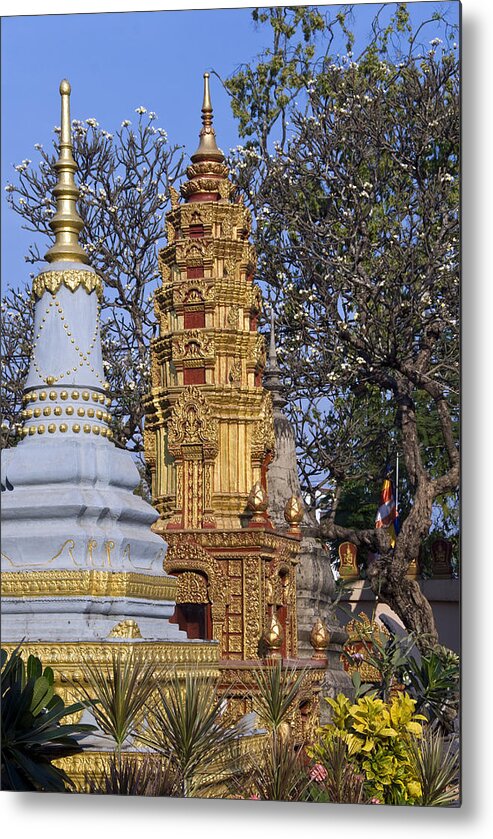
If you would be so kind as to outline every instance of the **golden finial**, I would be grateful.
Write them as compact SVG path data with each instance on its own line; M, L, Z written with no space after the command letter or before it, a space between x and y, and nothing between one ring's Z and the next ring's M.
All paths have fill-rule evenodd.
M265 515L268 505L268 497L266 491L258 481L253 486L249 494L247 501L247 507L253 514L249 524L249 526L262 524L264 527L266 523Z
M271 617L271 621L269 626L265 631L263 635L263 640L266 645L269 657L274 658L280 657L281 653L280 651L283 643L283 629L281 623L274 612Z
M310 633L310 643L314 650L313 658L320 659L326 659L327 655L327 651L330 641L330 633L325 623L319 618L317 618Z
M71 122L70 117L70 99L71 87L68 81L64 79L60 84L61 106L61 131L59 160L53 165L58 175L56 187L52 190L56 203L56 213L50 222L50 226L55 235L55 242L45 255L47 262L66 261L88 263L88 257L78 240L79 234L83 226L83 222L76 209L76 202L79 195L79 191L75 184L74 177L77 167L72 154Z
M198 149L191 157L192 163L197 163L201 161L216 161L222 164L225 160L223 152L216 145L215 131L213 127L213 112L210 95L209 83L210 73L204 73L204 94L202 108L202 120L203 126L200 132L200 141Z
M301 533L300 522L302 521L304 514L304 504L299 496L292 495L288 500L284 508L284 517L289 526L289 533L299 536Z

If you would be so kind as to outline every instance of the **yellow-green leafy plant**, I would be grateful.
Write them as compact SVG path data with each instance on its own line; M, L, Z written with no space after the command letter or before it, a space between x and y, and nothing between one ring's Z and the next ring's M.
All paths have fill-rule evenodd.
M331 772L331 745L334 738L339 738L346 743L348 759L354 767L365 779L365 796L386 804L421 804L422 794L420 782L411 753L413 739L422 737L422 723L427 718L415 712L416 702L405 693L398 693L389 703L369 694L360 698L354 703L340 693L336 699L327 699L333 710L333 722L320 728L320 741L309 749L309 754L325 767L326 771Z

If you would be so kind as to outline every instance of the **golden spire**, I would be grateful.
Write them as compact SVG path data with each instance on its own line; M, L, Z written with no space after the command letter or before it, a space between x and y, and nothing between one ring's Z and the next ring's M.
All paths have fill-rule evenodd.
M216 161L222 164L225 160L223 152L218 147L216 143L215 131L212 124L213 120L213 111L210 96L209 82L210 74L206 72L204 75L204 93L202 109L202 120L203 126L199 134L200 140L199 146L197 150L191 157L193 163L204 161Z
M83 222L76 209L76 202L79 195L79 191L75 184L74 177L77 167L73 157L72 148L70 110L70 100L71 86L67 80L62 80L59 90L61 97L61 123L60 156L54 167L58 175L57 182L53 192L56 202L56 213L50 222L50 226L55 235L55 242L45 255L47 262L66 261L88 263L88 257L78 240L79 234L83 226Z

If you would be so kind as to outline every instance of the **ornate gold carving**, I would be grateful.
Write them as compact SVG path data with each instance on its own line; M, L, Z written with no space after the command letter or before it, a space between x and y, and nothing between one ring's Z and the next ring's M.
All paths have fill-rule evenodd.
M379 681L380 675L377 669L368 663L367 656L372 649L374 640L378 641L380 645L385 645L391 635L385 626L375 621L371 621L365 613L361 612L356 619L349 621L345 628L348 634L348 638L344 645L344 652L340 657L345 670L351 674L356 671L360 673L363 682Z
M48 596L75 597L91 596L96 597L129 598L139 598L152 600L175 601L177 585L176 579L172 577L161 577L130 572L84 571L52 570L46 571L2 572L2 595L7 597L44 597ZM90 550L96 544L93 540Z
M172 411L168 428L168 445L170 453L176 456L181 454L182 445L198 444L202 445L210 455L214 456L217 451L217 421L213 416L205 395L196 387L190 386L181 394Z
M90 661L95 665L107 666L111 664L115 649L115 642L108 641L63 643L35 643L26 641L22 645L22 654L26 657L31 654L40 657L44 664L53 668L65 675L72 674L76 671L80 674L86 661ZM185 642L155 642L141 641L138 646L144 660L151 661L158 667L171 664L180 667L180 665L203 664L208 665L210 669L204 672L209 675L217 677L217 667L210 667L218 661L218 647L214 642L204 642L192 644ZM135 643L118 642L118 651L124 661L135 654ZM16 644L1 643L8 652L15 650Z
M174 225L170 222L166 220L165 225L167 242L170 245L174 243L176 239L176 233Z
M116 624L110 632L108 637L125 638L141 638L142 636L139 626L133 619L127 619Z
M203 266L204 261L212 261L214 253L214 244L212 240L198 239L184 240L177 243L176 248L176 256L177 262L185 264L189 267Z
M238 307L233 307L233 306L229 308L227 316L227 325L231 328L237 330L239 326L239 317L240 313Z
M169 190L171 205L172 210L177 210L180 205L180 199L178 191L172 186L170 185Z
M270 392L264 391L259 415L259 419L255 422L252 434L252 439L251 443L252 455L262 459L264 452L275 451L275 440L272 404Z
M59 290L62 285L67 287L72 293L82 286L89 295L94 290L100 300L103 295L103 284L101 278L95 273L82 270L74 270L55 271L48 271L40 274L34 279L32 288L34 296L38 299L42 297L45 292L55 295Z
M207 591L207 581L205 577L199 573L188 571L184 571L178 575L178 585L177 589L176 602L181 603L196 603L201 604L209 602L209 597Z
M242 369L241 360L238 358L233 361L230 369L228 377L229 383L236 386L240 386L242 378Z
M178 361L185 359L210 358L214 357L214 339L206 333L196 329L194 330L188 330L182 334L177 335L173 340L173 360Z
M214 297L214 285L210 282L195 279L184 282L173 289L173 301L175 306L179 306L185 304L198 304L211 301Z
M262 295L261 290L258 285L254 283L251 288L250 295L250 307L251 311L257 314L260 314L262 310Z

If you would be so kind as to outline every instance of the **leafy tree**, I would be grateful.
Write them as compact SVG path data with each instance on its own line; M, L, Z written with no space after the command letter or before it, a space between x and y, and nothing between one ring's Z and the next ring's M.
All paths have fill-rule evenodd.
M414 30L404 4L394 5L392 18L385 24L386 4L375 19L371 41L356 58L348 9L329 20L320 9L277 7L254 13L260 24L271 29L272 47L225 82L247 146L237 149L234 161L238 186L257 217L256 244L259 256L259 279L267 285L279 322L280 360L290 402L290 416L295 426L305 489L314 501L321 492L331 501L320 530L324 538L347 539L377 554L367 571L373 590L421 637L423 646L437 638L432 612L417 583L405 577L410 560L418 559L420 544L429 532L435 503L455 495L458 483L459 254L458 250L459 72L454 30L439 15ZM338 506L345 493L363 484L380 486L385 467L397 451L401 452L409 506L394 550L385 529L362 528L360 520L338 524ZM346 43L346 55L332 55L341 34ZM433 34L425 47L420 42Z
M105 294L102 306L102 339L106 375L115 398L113 428L117 444L137 453L142 451L143 418L142 397L150 388L150 364L149 343L156 326L153 310L153 293L158 281L157 247L164 236L163 219L172 186L183 173L184 154L181 147L169 145L165 129L156 127L156 114L141 106L136 109L137 120L134 126L127 118L113 134L102 128L95 119L73 120L74 158L78 166L77 179L81 196L78 206L84 225L80 238L93 266L104 281ZM33 307L28 290L8 288L2 301L3 322L2 355L7 360L2 397L2 445L12 445L19 439L22 390L29 363L33 316ZM9 205L23 220L23 226L36 235L36 243L31 245L25 259L32 264L41 263L52 237L49 222L56 208L51 194L57 178L54 164L58 156L58 140L55 136L52 151L35 144L40 161L35 165L28 159L15 166L16 180L5 187ZM46 248L38 246L44 236Z

